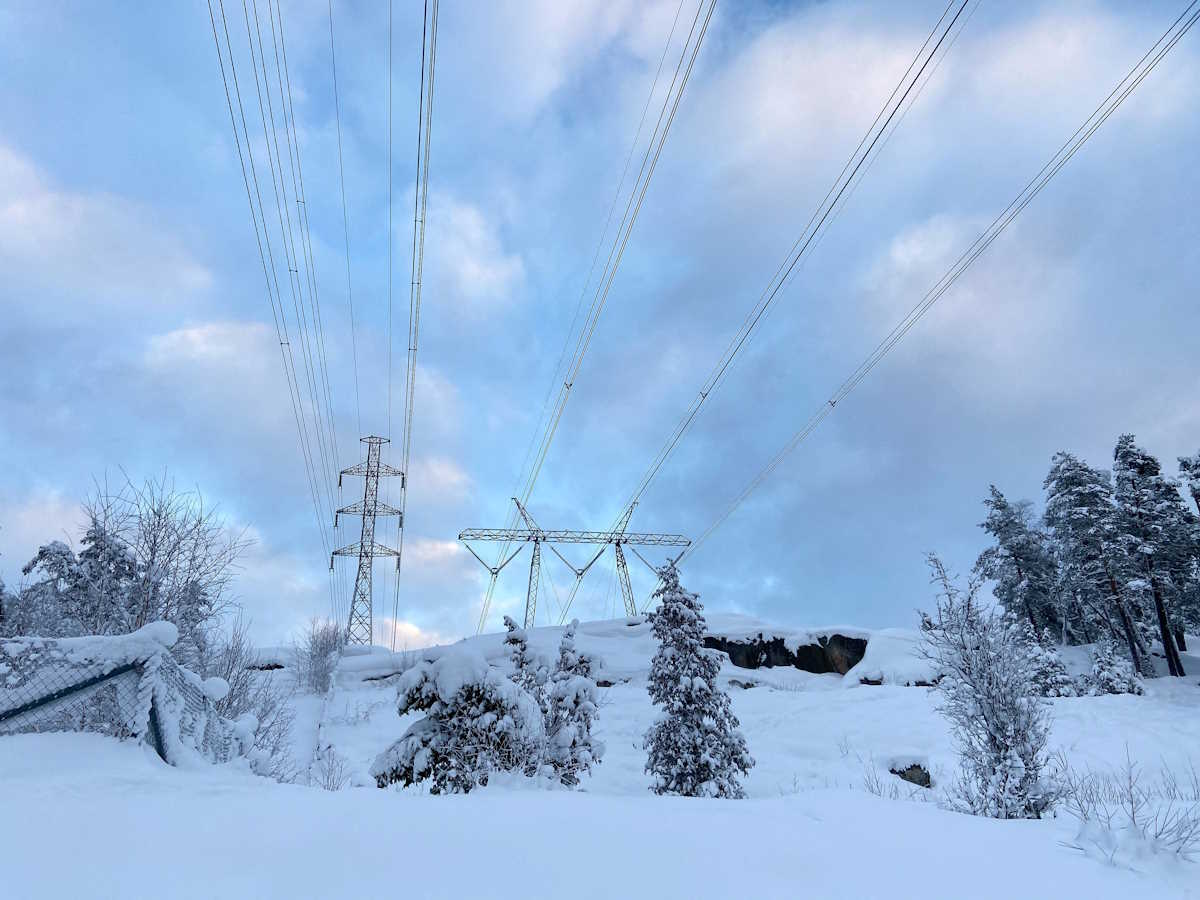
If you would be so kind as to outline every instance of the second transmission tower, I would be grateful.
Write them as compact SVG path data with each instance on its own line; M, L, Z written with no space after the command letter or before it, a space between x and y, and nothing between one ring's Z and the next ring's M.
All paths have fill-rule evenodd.
M399 476L404 486L404 472L381 462L381 447L388 439L372 435L361 439L367 446L367 460L339 472L339 489L344 475L364 476L364 499L336 510L334 525L336 530L340 514L362 516L361 536L358 542L333 551L330 562L332 571L335 556L358 556L358 568L345 631L347 644L371 645L373 638L372 567L374 557L395 556L399 568L399 553L394 549L376 543L374 539L377 516L403 516L400 510L378 500L379 480L381 476Z

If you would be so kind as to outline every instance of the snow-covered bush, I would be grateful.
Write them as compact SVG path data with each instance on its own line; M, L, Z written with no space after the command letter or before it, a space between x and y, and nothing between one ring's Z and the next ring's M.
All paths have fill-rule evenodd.
M662 582L655 594L660 606L648 617L660 646L652 662L648 688L653 703L663 709L660 718L644 735L648 754L645 771L653 776L652 790L658 794L734 798L745 796L738 776L747 774L754 764L728 696L716 686L720 665L717 653L703 648L706 625L697 595L682 589L675 565L670 563L659 571Z
M313 693L324 694L329 690L338 655L343 645L343 632L336 623L313 618L309 623L307 630L295 647L298 683Z
M456 648L432 662L422 662L402 675L398 687L400 715L423 710L427 716L411 726L402 738L377 757L370 770L380 788L397 783L406 786L429 780L431 794L466 793L478 786L485 786L491 772L527 772L537 764L545 738L542 714L537 701L478 653L468 648Z
M949 721L959 749L961 772L952 792L955 804L965 811L995 818L1040 818L1054 803L1055 788L1047 774L1046 744L1049 728L1049 711L1046 702L1037 695L1034 666L1021 633L996 613L980 609L977 599L980 582L974 579L965 593L954 584L938 557L930 554L929 563L942 592L925 633L925 653L943 676L936 687L941 696L940 711Z
M1117 651L1112 641L1106 640L1097 645L1093 651L1093 660L1091 674L1087 681L1092 695L1115 694L1131 694L1140 695L1144 693L1144 686L1141 677L1135 672L1128 658Z
M547 686L545 726L546 736L545 760L563 785L574 786L579 783L581 775L589 774L593 765L599 763L604 751L604 744L590 732L598 707L597 687L591 676L592 660L575 648L575 636L579 620L572 620L561 639L558 664Z
M228 684L229 689L226 695L215 703L217 712L226 719L237 720L250 713L258 723L250 756L252 768L256 773L280 781L293 781L297 774L292 752L291 732L295 716L291 703L292 689L286 689L270 672L259 669L260 658L249 639L249 622L239 615L231 623L228 631L210 638L208 642L210 650L201 673L205 677L219 677Z

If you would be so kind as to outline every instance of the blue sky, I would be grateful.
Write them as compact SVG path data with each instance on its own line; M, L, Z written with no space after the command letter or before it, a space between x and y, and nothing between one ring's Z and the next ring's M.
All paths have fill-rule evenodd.
M329 606L328 585L204 4L14 3L0 9L0 570L9 585L41 541L78 535L78 501L105 472L142 477L167 469L181 485L195 485L255 540L236 589L262 640L280 640ZM1052 452L1068 448L1104 465L1118 433L1129 430L1165 461L1200 446L1199 334L1200 37L1192 33L898 349L687 562L685 580L711 609L744 611L784 623L908 624L929 593L922 553L935 548L964 570L982 546L981 504L990 481L1014 497L1037 497ZM445 3L442 7L406 561L399 606L401 643L473 632L483 585L480 567L454 540L463 527L501 525L677 3L591 2ZM721 3L531 505L542 524L589 529L608 525L943 9L935 3ZM638 508L634 528L699 534L1079 124L1178 13L1183 3L983 3L863 182ZM386 430L386 6L335 2L363 431ZM288 0L283 8L342 467L359 459L326 5ZM421 19L417 4L397 4L394 35L396 357L403 357ZM613 569L597 564L577 602L584 619L612 614ZM525 568L515 562L500 585L493 620L523 604ZM376 586L390 613L391 577L381 563ZM232 26L243 28L240 4L226 3Z

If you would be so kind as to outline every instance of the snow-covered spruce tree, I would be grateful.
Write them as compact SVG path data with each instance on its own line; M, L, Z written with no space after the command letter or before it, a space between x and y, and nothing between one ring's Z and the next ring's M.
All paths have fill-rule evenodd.
M547 686L546 739L545 760L561 783L568 786L578 785L581 775L590 774L593 765L599 764L604 751L604 743L592 735L592 726L598 707L597 687L591 676L592 664L590 657L577 650L574 640L579 620L573 620L564 632L560 645L558 664Z
M421 662L402 675L398 687L398 710L400 715L423 710L427 716L412 725L402 738L376 758L370 771L380 788L396 783L406 786L429 781L431 794L466 793L478 786L486 786L491 772L527 772L538 762L545 739L542 714L535 699L477 652L468 648L454 648L432 662Z
M540 707L545 708L545 686L549 677L549 668L545 660L531 651L528 646L527 634L523 628L519 628L511 617L505 615L504 622L506 630L505 642L512 666L511 678L515 683L538 701Z
M1116 652L1115 646L1111 639L1106 639L1094 648L1092 670L1088 680L1089 692L1094 695L1111 694L1144 694L1143 680L1134 671L1128 659Z
M1142 612L1124 584L1128 563L1120 540L1118 517L1109 474L1093 468L1069 453L1059 452L1054 457L1044 485L1047 493L1044 520L1056 543L1060 557L1064 592L1068 592L1093 619L1094 624L1122 642L1136 671L1152 673L1148 649L1137 628Z
M1043 697L1073 697L1079 694L1078 686L1066 669L1057 648L1057 641L1049 629L1045 630L1040 641L1035 638L1026 621L1011 625L1020 631L1020 640L1029 658L1036 694Z
M1062 627L1061 616L1056 606L1054 588L1057 578L1057 565L1049 546L1048 536L1035 525L1030 503L1026 501L1012 503L992 484L989 497L983 501L988 510L987 518L980 526L994 538L995 544L980 555L976 565L985 577L996 580L994 595L1008 612L1027 621L1035 634L1048 627L1060 632Z
M1119 437L1114 453L1115 498L1119 509L1119 541L1131 563L1128 589L1149 594L1157 621L1159 637L1171 676L1181 676L1185 674L1174 635L1171 602L1181 595L1184 585L1177 583L1194 553L1188 519L1189 514L1173 481L1162 474L1158 460L1137 446L1133 435L1126 434Z
M960 776L953 789L952 802L966 812L994 818L1039 818L1053 805L1055 792L1047 775L1046 743L1049 729L1048 703L1037 695L1034 671L1022 633L998 614L980 608L976 595L982 582L974 577L965 592L956 586L935 554L928 557L934 581L942 589L934 612L929 618L932 626L924 631L924 652L941 675L937 688L941 696L939 709L949 721L959 749Z
M706 626L698 596L683 589L674 563L660 570L661 583L655 595L660 604L648 617L660 645L651 665L648 688L653 703L662 709L659 720L644 734L648 755L645 771L653 776L652 790L658 794L729 798L745 796L738 777L746 775L754 764L732 709L730 698L716 686L720 663L716 653L703 647Z

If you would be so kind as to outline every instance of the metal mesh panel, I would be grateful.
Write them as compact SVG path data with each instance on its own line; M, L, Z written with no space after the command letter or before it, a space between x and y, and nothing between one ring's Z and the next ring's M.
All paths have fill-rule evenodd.
M91 639L85 651L80 650L78 641L58 641L51 639L19 638L0 642L0 735L52 731L89 731L121 738L146 738L167 762L177 765L185 755L197 755L210 762L225 762L247 752L252 736L249 730L220 717L202 679L177 664L163 645L134 652L119 639Z

